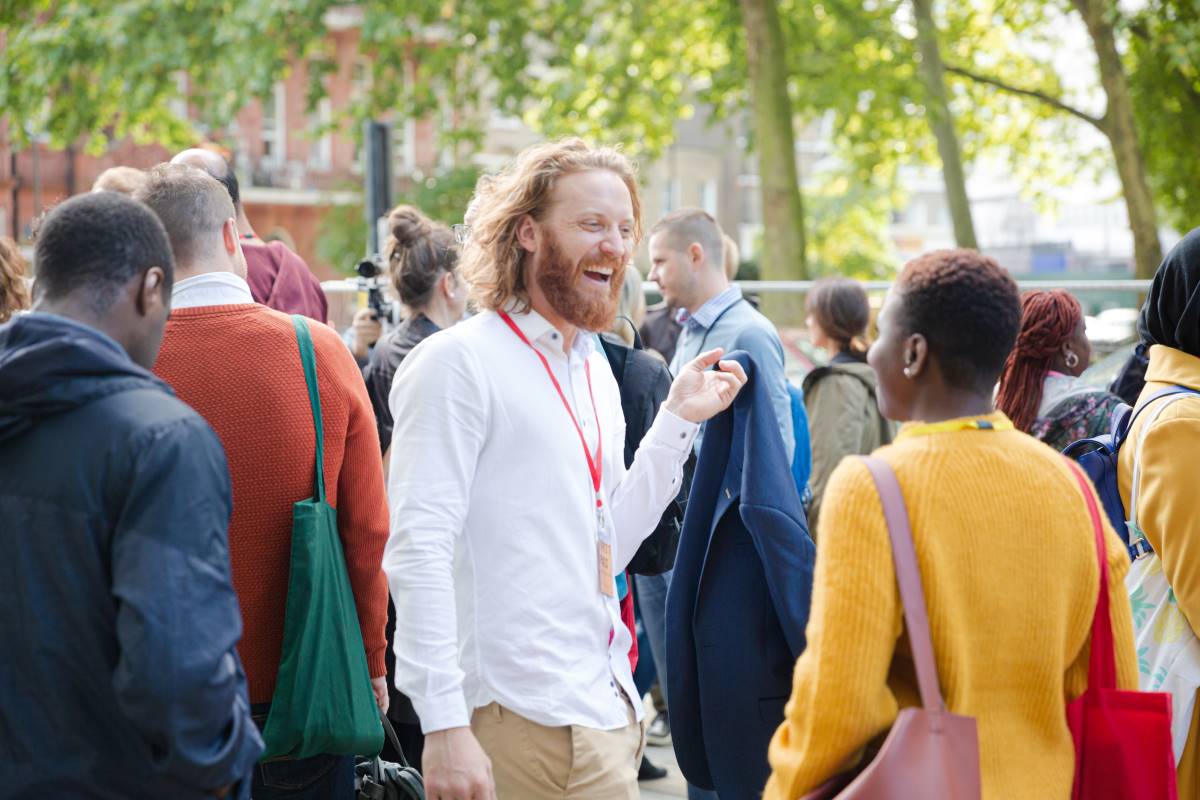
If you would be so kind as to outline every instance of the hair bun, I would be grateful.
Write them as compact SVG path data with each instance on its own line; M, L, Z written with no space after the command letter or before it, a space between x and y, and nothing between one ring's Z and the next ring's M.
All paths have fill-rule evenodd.
M431 221L413 206L398 206L389 214L388 223L390 232L398 247L408 248L423 240L427 240L432 232Z

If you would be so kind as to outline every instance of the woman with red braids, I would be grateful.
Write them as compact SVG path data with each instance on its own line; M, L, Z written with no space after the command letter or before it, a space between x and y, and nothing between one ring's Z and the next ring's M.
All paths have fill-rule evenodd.
M1057 289L1048 291L1031 291L1022 296L1021 326L1016 345L1008 356L999 384L996 405L1019 428L1059 451L1078 439L1088 438L1109 431L1111 414L1122 400L1109 392L1085 386L1078 379L1090 362L1091 350L1085 331L1084 317L1079 302L1066 290Z

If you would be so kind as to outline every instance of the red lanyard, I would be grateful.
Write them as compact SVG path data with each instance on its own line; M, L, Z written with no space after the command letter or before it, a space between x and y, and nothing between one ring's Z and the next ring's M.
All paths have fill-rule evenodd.
M590 377L590 363L585 361L585 370L590 398L596 423L598 444L594 458L587 445L583 432L567 399L545 356L533 345L507 313L499 310L499 315L516 336L538 356L571 419L579 437L587 463L596 497L597 509L603 507L600 492L603 466L602 459L602 435Z

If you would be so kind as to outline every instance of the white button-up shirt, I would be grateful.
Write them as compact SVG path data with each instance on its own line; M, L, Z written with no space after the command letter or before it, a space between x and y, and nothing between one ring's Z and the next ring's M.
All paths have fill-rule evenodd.
M621 620L618 600L599 591L597 540L601 535L612 543L614 574L622 571L678 491L684 463L698 427L662 409L627 472L623 458L625 427L616 380L590 335L579 334L565 355L561 334L537 312L511 315L526 337L546 357L594 455L600 435L603 439L603 532L598 531L596 497L578 433L541 362L496 313L487 312L431 336L414 349L398 369L389 398L395 423L388 483L392 531L383 559L396 609L396 684L412 701L426 733L469 724L471 710L494 702L548 727L576 724L608 731L629 724L624 693L641 719L643 713L627 659L632 637ZM589 394L585 363L590 365L595 414Z

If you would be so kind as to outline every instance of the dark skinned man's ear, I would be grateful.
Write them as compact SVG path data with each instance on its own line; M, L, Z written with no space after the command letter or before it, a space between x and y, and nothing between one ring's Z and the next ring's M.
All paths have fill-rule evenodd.
M135 299L136 306L139 313L144 316L148 315L152 310L163 305L165 301L163 294L163 287L165 280L165 273L162 267L150 267L143 275Z
M928 347L927 341L922 334L912 334L905 340L904 351L904 375L911 379L916 377L922 373L927 363Z

